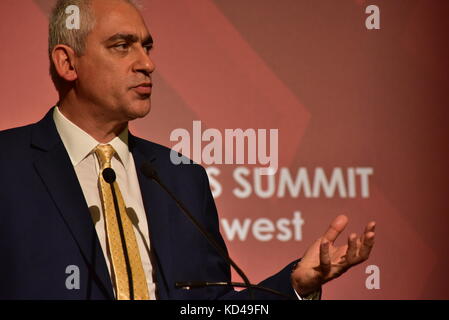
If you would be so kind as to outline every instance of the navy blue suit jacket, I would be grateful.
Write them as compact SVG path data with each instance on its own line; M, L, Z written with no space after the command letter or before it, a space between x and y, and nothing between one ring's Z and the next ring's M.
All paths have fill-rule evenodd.
M35 124L0 132L0 227L0 299L114 299L111 281L106 264L89 210L72 164L54 124L52 108L42 120ZM130 135L129 144L138 172L138 178L149 225L151 248L154 258L152 262L156 272L157 295L159 299L241 299L247 297L245 292L238 293L228 288L209 288L186 291L174 288L175 281L230 281L230 268L179 210L177 206L156 183L146 178L139 170L144 162L150 162L156 169L161 179L208 229L220 243L224 245L219 229L217 213L205 170L200 165L173 165L170 160L170 149ZM290 283L290 272L293 263L261 284L294 297L295 295ZM80 271L80 288L71 290L66 288L66 267L76 265ZM272 294L256 293L258 299L277 299Z

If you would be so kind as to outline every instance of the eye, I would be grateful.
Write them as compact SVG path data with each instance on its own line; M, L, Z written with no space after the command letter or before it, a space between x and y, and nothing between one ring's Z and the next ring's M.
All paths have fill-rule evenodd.
M127 43L120 43L116 45L113 47L119 50L124 51L125 51L129 49L130 45Z
M151 44L147 45L144 45L143 47L145 51L147 54L153 49L153 45Z

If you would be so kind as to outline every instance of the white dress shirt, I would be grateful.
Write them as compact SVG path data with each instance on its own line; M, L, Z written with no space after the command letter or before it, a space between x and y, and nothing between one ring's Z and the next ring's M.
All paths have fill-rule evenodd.
M111 276L111 257L107 249L106 229L104 215L100 198L100 190L98 186L98 180L100 167L99 160L94 151L100 143L65 117L56 105L53 115L57 130L68 153L85 197L103 251L110 276ZM148 225L138 179L133 157L128 147L128 127L120 135L109 142L116 152L110 163L116 174L119 187L126 205L126 210L132 222L147 282L150 299L156 300L156 291L153 268L151 261L150 245ZM111 277L115 294L114 279ZM299 294L295 291L297 298L301 300Z
M58 107L55 107L53 115L57 130L68 153L80 184L91 215L106 262L110 276L111 274L111 257L107 249L107 238L104 214L100 198L100 192L98 184L100 165L94 150L100 143L65 117L60 111ZM153 269L151 261L150 245L148 225L133 156L128 147L128 127L120 135L109 142L116 152L112 160L111 165L117 175L117 181L125 203L127 212L132 222L147 282L150 299L156 299ZM115 293L114 279L111 277Z

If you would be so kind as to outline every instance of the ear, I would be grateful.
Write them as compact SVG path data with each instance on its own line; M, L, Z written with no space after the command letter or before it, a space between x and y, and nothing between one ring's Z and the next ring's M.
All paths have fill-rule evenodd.
M71 47L64 45L58 45L53 48L52 54L52 58L56 71L60 77L70 82L75 80L78 78L77 75L76 68L75 70L76 55L74 51Z

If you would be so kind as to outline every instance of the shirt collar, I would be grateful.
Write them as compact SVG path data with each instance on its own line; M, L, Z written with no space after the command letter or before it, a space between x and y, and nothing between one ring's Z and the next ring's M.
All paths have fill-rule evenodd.
M57 106L56 106L53 113L53 118L58 132L71 160L73 166L76 166L97 147L100 143L68 119L62 114ZM119 159L127 170L128 167L130 157L128 143L128 127L116 137L108 143L113 147Z

